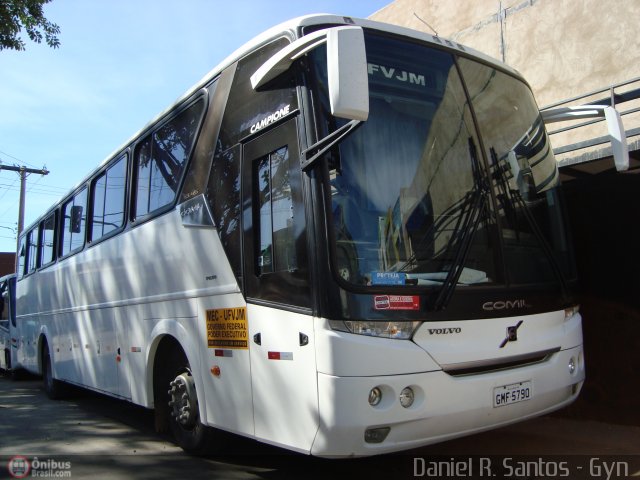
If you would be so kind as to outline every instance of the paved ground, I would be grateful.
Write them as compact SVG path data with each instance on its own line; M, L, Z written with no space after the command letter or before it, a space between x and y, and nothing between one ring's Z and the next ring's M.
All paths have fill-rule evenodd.
M550 416L494 431L416 450L403 455L392 455L366 459L330 461L293 454L248 440L230 436L227 450L217 457L197 458L186 455L168 439L154 434L152 414L147 410L103 396L81 392L69 400L50 401L41 389L39 380L13 382L0 376L0 478L10 478L6 464L15 455L24 456L33 463L61 462L63 468L53 468L58 476L69 470L72 478L117 479L211 478L248 479L305 478L353 479L434 477L429 469L434 456L442 461L439 473L442 478L469 477L467 463L472 462L473 476L497 474L498 478L505 473L504 469L481 470L483 461L504 467L504 456L528 455L529 466L526 471L518 470L518 458L505 465L511 478L545 478L567 476L571 478L622 478L635 475L640 477L640 427L620 425ZM69 468L65 468L64 462L70 462Z

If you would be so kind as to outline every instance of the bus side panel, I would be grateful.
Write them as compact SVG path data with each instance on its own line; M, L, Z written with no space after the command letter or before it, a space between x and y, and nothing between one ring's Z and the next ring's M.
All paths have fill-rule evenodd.
M251 356L251 375L256 437L266 442L309 453L319 426L317 370L315 350L314 317L267 307L248 304L249 333ZM254 340L259 334L259 342Z
M206 310L245 307L245 302L214 228L184 228L180 212L176 209L75 254L22 279L19 283L20 293L21 356L33 372L38 373L39 365L38 339L44 331L52 357L54 377L132 401L148 407L153 406L153 344L165 335L173 335L188 355L200 395L202 419L208 424L247 435L254 435L249 349L234 349L217 356L215 348L208 348ZM214 376L210 370L217 365L222 375Z
M82 360L75 370L80 370L80 376L81 383L96 389L119 394L117 375L117 353L118 345L114 317L118 308L105 308L78 312L75 317L79 319L79 324L77 330L80 338L76 358Z
M251 368L248 344L250 340L248 333L245 338L242 324L246 325L246 304L243 296L239 293L224 295L216 295L200 299L199 315L197 336L204 340L201 344L201 369L206 392L205 403L207 424L233 432L249 436L254 436L254 423L251 384ZM239 338L241 342L246 342L247 347L225 346L224 334ZM241 317L237 321L217 322L213 319L216 315L221 319L226 313L229 319L235 312L244 313L244 323ZM216 323L220 323L224 328L216 328ZM228 323L238 324L236 328ZM208 323L212 328L208 332ZM211 345L207 344L210 337Z
M14 336L16 339L16 362L14 367L21 368L35 374L39 374L38 355L37 347L38 345L39 321L36 316L30 313L36 311L36 305L39 300L38 298L32 299L27 294L37 287L35 276L32 275L23 279L17 283L16 296L16 311L17 315ZM43 294L38 292L38 296Z
M130 323L126 314L127 309L121 307L113 309L113 322L116 338L114 339L116 347L112 355L115 360L116 370L116 386L118 395L127 399L132 400L132 395L131 382L132 358L133 354L137 354L142 357L142 350L138 351L133 345L129 345L135 338L131 336ZM143 383L144 376L140 376L141 383Z
M5 328L0 327L0 370L8 370L7 354L11 355L10 354L10 342L9 333L8 329L3 329Z
M43 328L46 332L45 336L48 342L51 356L53 377L58 379L76 383L80 383L80 374L77 367L82 364L81 359L75 359L80 354L80 339L77 332L76 323L78 321L73 315L59 313L51 315L41 315L40 318L43 323Z

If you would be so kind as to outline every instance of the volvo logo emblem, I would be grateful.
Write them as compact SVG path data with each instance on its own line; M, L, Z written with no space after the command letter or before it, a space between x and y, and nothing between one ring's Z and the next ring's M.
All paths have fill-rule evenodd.
M504 348L509 342L517 341L518 337L517 336L517 332L518 328L522 325L523 321L521 319L515 326L511 326L507 327L507 331L506 335L504 339L500 345L500 348Z

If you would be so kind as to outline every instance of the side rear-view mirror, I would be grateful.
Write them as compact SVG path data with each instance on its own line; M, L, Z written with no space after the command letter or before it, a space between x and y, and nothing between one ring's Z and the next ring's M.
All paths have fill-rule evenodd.
M83 213L83 206L72 206L71 210L70 229L69 228L70 233L81 233L82 229Z
M584 105L582 106L563 107L555 108L541 112L544 122L547 123L588 118L604 117L606 121L612 148L615 166L617 171L624 171L629 169L629 156L626 135L622 122L620 114L614 107L598 105Z
M287 71L295 60L321 45L326 44L327 56L328 84L331 112L333 116L347 119L364 121L368 119L369 107L368 76L364 33L361 27L355 26L344 26L319 30L303 37L293 42L275 54L260 67L251 77L251 84L255 91L273 79Z

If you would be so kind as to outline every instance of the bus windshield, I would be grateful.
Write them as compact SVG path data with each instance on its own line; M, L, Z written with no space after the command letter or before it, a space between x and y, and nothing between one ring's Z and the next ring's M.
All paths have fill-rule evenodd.
M366 34L370 97L370 118L341 143L329 160L328 183L331 198L327 221L332 228L333 264L339 278L358 286L423 286L432 288L519 285L558 283L575 276L560 198L558 169L536 104L527 85L514 77L487 65L434 48L389 37ZM340 120L332 119L325 109L320 120L331 130L339 126ZM320 60L316 63L322 91L322 68Z

